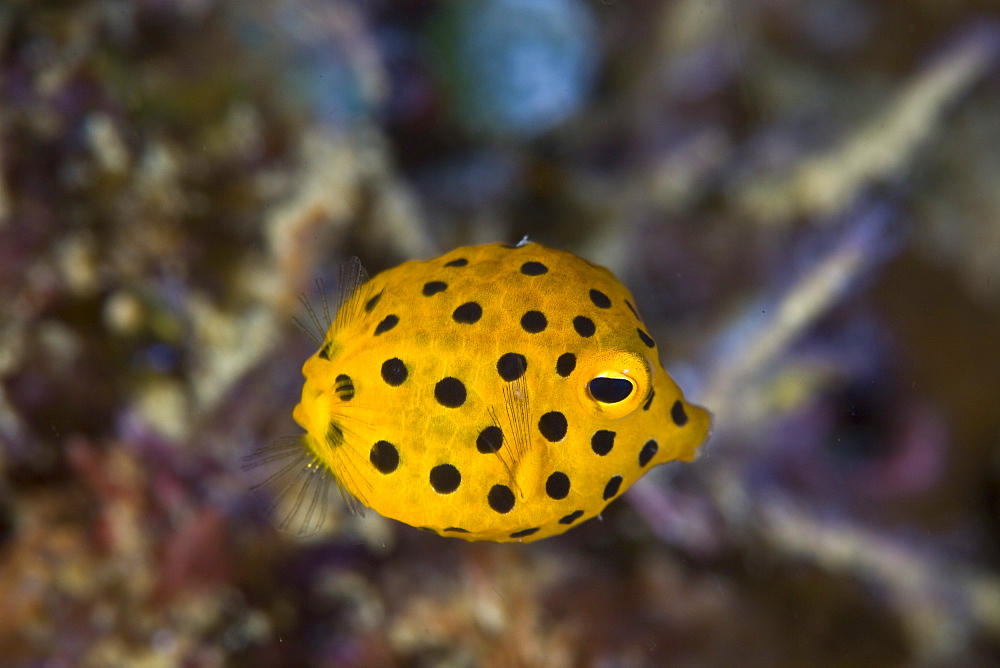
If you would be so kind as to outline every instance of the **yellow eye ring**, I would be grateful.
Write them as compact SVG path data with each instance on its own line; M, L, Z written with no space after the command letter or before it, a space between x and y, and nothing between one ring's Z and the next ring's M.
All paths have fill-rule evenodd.
M640 407L651 387L651 370L649 361L640 355L625 351L615 351L596 355L590 359L582 360L578 368L581 380L579 390L581 402L594 414L605 418L618 419L627 416Z

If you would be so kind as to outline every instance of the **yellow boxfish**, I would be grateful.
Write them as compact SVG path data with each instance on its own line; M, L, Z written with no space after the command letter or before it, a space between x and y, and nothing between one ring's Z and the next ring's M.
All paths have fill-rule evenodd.
M653 466L673 460L690 460L709 432L710 414L687 400L659 362L656 344L644 325L629 291L607 270L571 254L529 242L462 247L432 260L407 262L365 281L360 275L342 301L316 353L304 364L305 387L292 416L307 433L293 442L263 450L254 457L287 462L278 474L299 476L295 506L311 518L326 495L318 493L332 479L348 501L410 525L466 540L530 541L558 534L595 516Z

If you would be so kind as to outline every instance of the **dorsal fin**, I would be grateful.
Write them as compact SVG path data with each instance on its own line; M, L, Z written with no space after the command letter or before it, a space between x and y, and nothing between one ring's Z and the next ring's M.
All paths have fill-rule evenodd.
M342 264L339 269L339 277L337 307L335 319L333 323L335 332L349 325L361 315L364 305L364 299L353 299L363 285L369 281L369 276L358 257L352 256L348 261Z
M347 326L361 314L362 300L351 300L361 287L368 282L369 276L358 257L353 256L345 262L341 263L338 270L336 309L335 315L331 310L324 281L321 277L315 280L316 289L321 300L322 318L305 293L298 296L306 311L311 328L298 318L293 316L293 323L318 345L323 345L329 336L331 327L334 333Z

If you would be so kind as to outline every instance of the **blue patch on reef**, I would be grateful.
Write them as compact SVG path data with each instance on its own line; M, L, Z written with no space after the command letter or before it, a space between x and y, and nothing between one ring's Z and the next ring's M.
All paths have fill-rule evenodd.
M577 111L590 93L598 61L595 25L588 7L577 0L475 0L450 5L441 19L434 40L443 79L457 114L469 128L504 135L533 136L554 127Z

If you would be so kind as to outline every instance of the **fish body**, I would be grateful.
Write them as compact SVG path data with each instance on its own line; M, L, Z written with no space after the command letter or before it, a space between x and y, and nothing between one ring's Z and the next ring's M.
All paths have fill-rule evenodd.
M656 346L637 311L632 295L608 270L565 252L528 242L516 245L494 244L459 248L432 260L406 262L359 285L341 305L317 352L305 362L303 394L292 415L307 433L301 438L313 474L332 475L343 492L384 516L446 536L493 541L530 541L560 533L598 514L652 467L673 460L691 460L708 433L710 414L689 402L659 362Z

